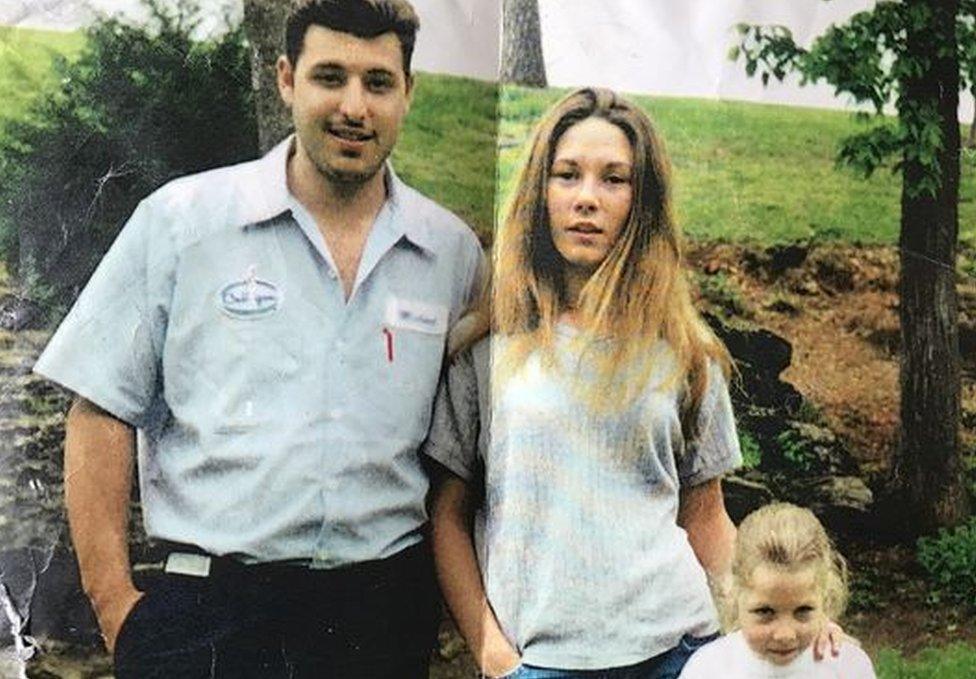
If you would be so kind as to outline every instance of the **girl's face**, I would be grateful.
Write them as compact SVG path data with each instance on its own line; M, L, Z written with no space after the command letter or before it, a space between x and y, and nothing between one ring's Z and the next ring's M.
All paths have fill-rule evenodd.
M556 147L546 191L546 201L552 240L557 250L569 266L590 275L606 258L628 220L633 198L633 151L627 137L619 127L601 118L591 117L577 123L564 132Z
M790 571L767 564L760 564L754 570L747 586L742 587L738 600L740 624L745 639L751 650L767 661L777 665L788 664L808 648L820 630L824 622L822 607L822 592L817 580L817 568L812 566Z

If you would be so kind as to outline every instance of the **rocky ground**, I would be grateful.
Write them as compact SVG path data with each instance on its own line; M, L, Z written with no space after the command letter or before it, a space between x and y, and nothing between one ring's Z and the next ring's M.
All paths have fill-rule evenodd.
M750 430L758 458L730 484L730 504L740 515L753 504L776 496L817 504L834 525L856 577L851 610L844 623L872 651L885 645L911 651L960 639L976 644L976 633L966 621L966 611L932 607L911 549L883 542L871 499L883 489L898 424L897 367L897 252L891 247L792 246L762 250L727 244L696 245L690 256L703 297L702 303L734 352L758 363L742 365L742 391L737 395L740 423ZM84 602L74 585L70 553L62 548L53 553L45 546L64 542L60 473L60 444L66 395L29 374L30 366L47 336L42 330L0 330L0 554L4 583L13 576L19 584L5 598L24 611L35 573L44 572L35 597L31 633L40 637L40 651L28 665L28 676L88 679L112 676L108 660L99 652ZM959 281L964 369L963 441L972 461L976 452L976 278L963 273ZM470 659L449 624L445 624L431 677L442 679L471 676ZM0 677L15 676L6 656L0 658ZM12 320L2 314L5 299L0 297L0 323Z

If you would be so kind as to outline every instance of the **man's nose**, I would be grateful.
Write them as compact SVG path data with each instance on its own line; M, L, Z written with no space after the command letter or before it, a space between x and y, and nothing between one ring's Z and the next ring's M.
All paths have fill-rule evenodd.
M355 79L351 79L344 88L340 105L340 112L347 120L356 121L362 121L366 116L366 105L365 94L361 83Z

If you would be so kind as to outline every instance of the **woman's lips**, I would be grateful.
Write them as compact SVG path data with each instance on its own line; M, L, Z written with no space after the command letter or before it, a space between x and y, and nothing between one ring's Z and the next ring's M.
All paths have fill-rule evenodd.
M567 230L571 232L586 235L593 235L602 234L603 230L594 224L587 222L571 225Z

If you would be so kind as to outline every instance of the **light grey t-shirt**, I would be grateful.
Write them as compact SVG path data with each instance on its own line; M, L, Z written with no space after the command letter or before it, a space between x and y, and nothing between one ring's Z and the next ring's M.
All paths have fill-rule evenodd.
M556 368L546 367L536 353L516 373L491 389L491 354L506 350L504 336L486 340L454 359L441 386L425 453L468 482L485 485L485 499L476 516L475 541L487 595L500 624L527 664L558 668L593 669L628 665L645 660L676 646L683 634L706 635L719 629L704 571L677 522L679 487L699 484L737 467L741 459L727 385L718 365L710 366L708 387L700 412L700 434L694 443L683 440L679 417L680 382L671 379L675 361L666 343L655 350L655 367L644 392L629 405L609 412L596 411L569 381L587 373L587 362L576 349L572 327L558 327Z

